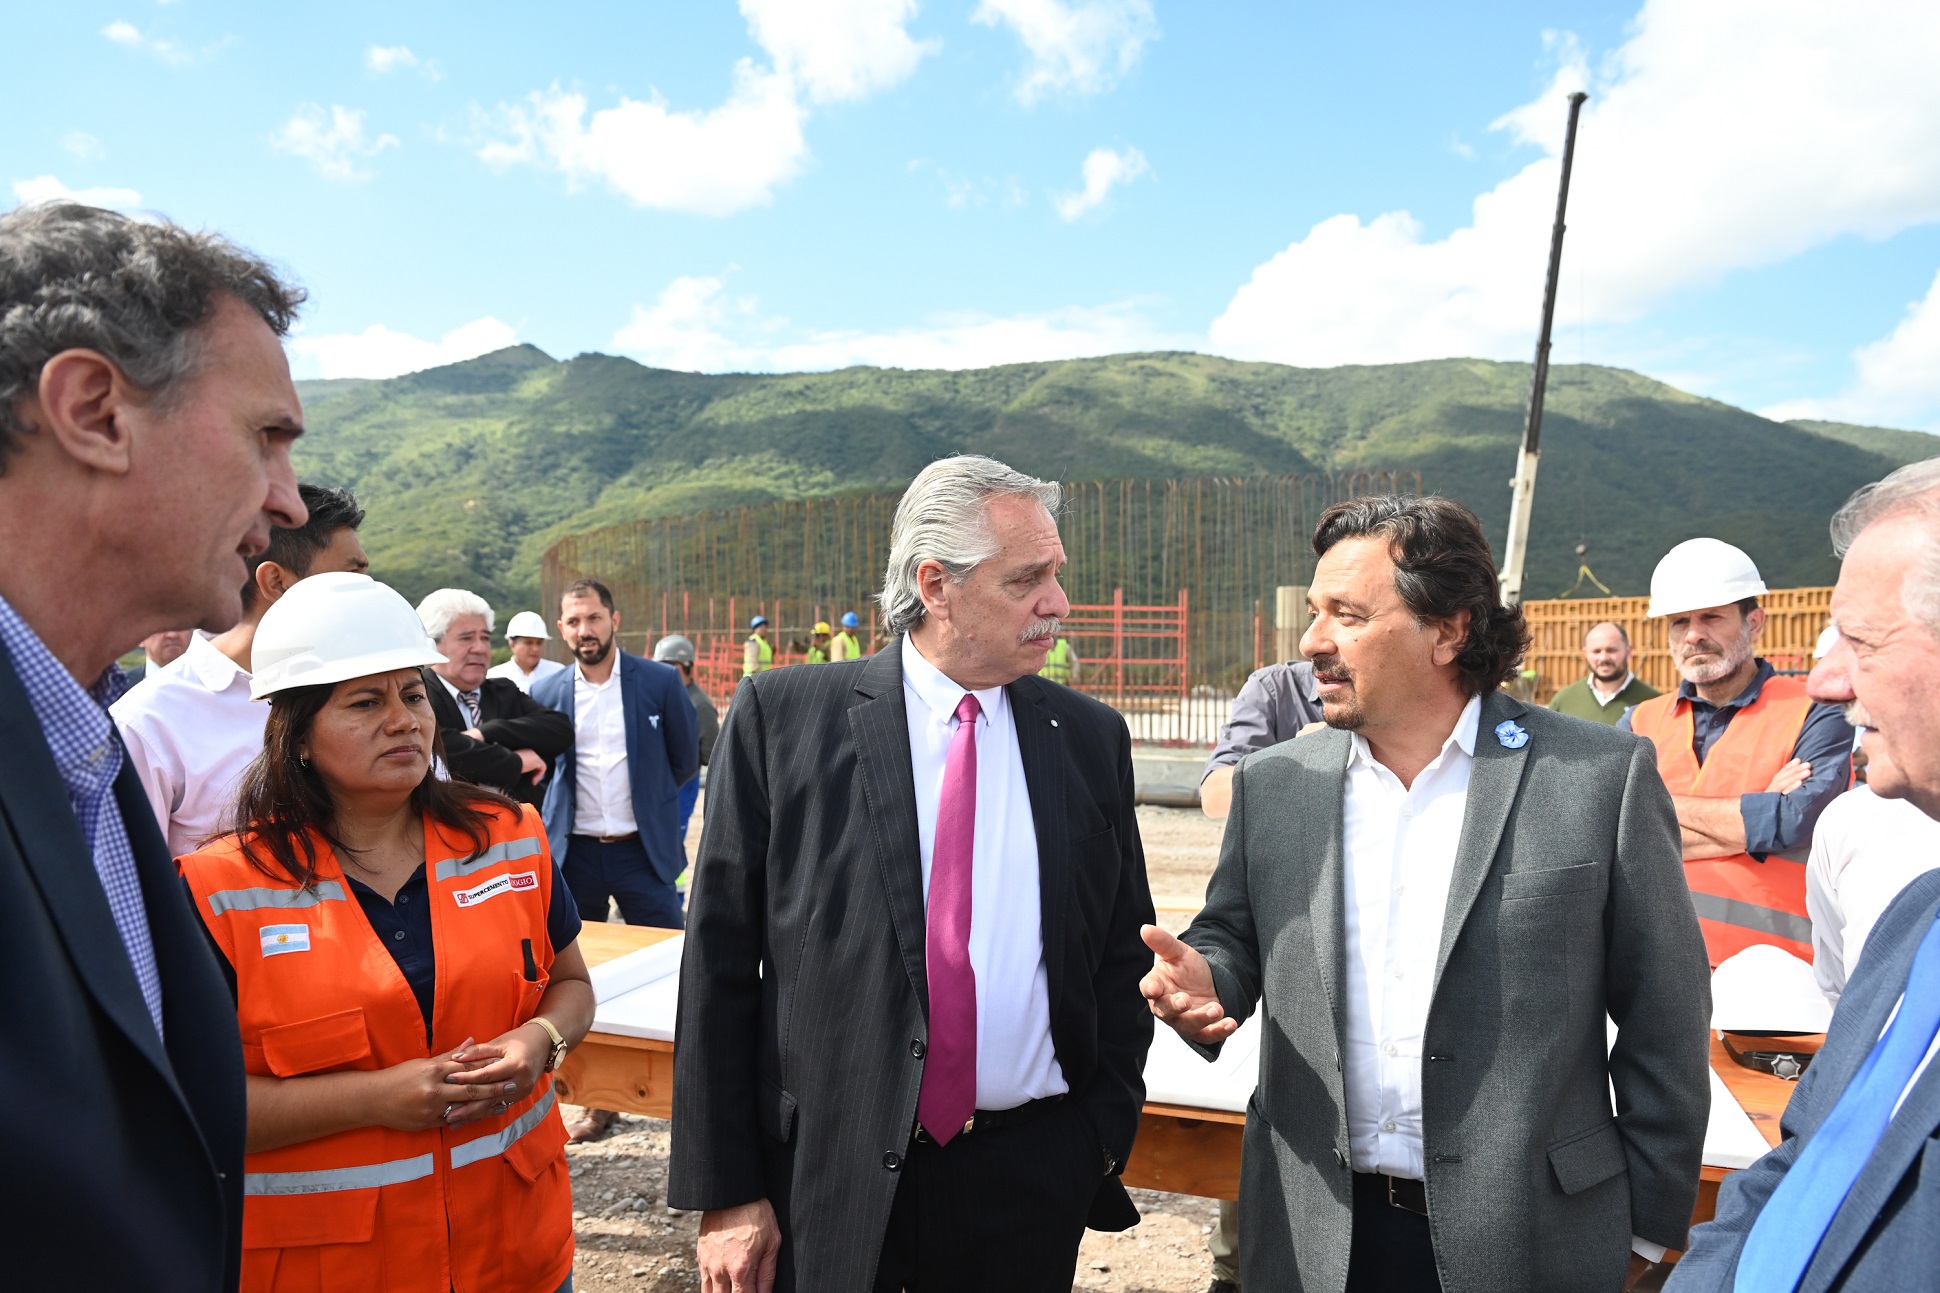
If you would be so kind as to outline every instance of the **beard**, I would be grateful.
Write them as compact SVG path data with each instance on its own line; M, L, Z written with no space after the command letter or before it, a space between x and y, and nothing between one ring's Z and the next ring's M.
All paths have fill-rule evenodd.
M1591 664L1591 673L1598 681L1606 683L1613 682L1623 677L1628 670L1627 663L1600 662Z
M1344 683L1350 690L1321 698L1322 718L1329 727L1350 731L1358 730L1366 723L1366 715L1353 688L1353 675L1341 662L1338 656L1323 655L1312 658L1316 679L1334 683Z
M1700 639L1695 642L1688 642L1680 649L1677 664L1680 675L1694 685L1706 685L1727 678L1753 657L1753 644L1748 636L1743 636L1727 646ZM1701 652L1710 656L1709 660L1699 663L1691 661L1690 656Z
M610 637L604 639L583 637L574 644L574 654L580 662L587 665L597 665L604 661L612 650L614 639Z

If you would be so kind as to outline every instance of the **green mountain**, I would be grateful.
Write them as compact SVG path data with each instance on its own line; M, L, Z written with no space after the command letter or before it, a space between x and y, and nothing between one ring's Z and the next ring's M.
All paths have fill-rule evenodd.
M1841 443L1854 446L1886 458L1899 466L1940 455L1940 437L1927 432L1902 430L1855 424L1805 419L1791 420L1786 424Z
M363 535L375 572L414 598L443 583L471 587L506 609L535 604L541 553L560 536L628 519L901 485L932 458L954 451L985 452L1043 477L1087 479L1419 469L1426 486L1473 506L1494 536L1503 533L1529 366L1467 359L1309 370L1183 353L1139 354L951 372L853 368L830 373L701 375L653 369L596 353L561 362L523 345L459 364L383 381L300 382L310 427L296 454L303 479L354 487L370 511ZM1853 489L1918 454L1924 434L1818 423L1783 425L1617 368L1558 366L1551 373L1526 596L1553 596L1574 582L1579 542L1598 576L1619 592L1643 592L1656 559L1675 541L1710 533L1746 547L1774 586L1826 583L1834 577L1825 520Z

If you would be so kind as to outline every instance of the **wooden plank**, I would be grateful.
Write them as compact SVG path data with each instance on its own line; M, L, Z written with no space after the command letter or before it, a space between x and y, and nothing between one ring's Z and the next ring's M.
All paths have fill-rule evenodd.
M588 966L592 967L639 949L665 940L679 934L679 930L619 924L587 922L583 924L577 941Z
M1201 1110L1204 1116L1189 1118L1155 1112L1149 1106L1141 1118L1140 1131L1122 1177L1127 1186L1236 1201L1238 1193L1243 1125L1223 1120L1226 1115Z
M556 1076L560 1100L568 1103L665 1119L671 1117L674 1068L672 1044L665 1042L603 1034L589 1034L586 1040L567 1057Z

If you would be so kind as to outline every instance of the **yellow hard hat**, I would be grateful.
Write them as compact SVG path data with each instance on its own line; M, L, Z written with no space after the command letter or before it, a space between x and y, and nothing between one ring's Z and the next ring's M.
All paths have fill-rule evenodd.
M828 622L824 621L817 621L813 627L812 633L819 635L828 635L832 633L832 629Z

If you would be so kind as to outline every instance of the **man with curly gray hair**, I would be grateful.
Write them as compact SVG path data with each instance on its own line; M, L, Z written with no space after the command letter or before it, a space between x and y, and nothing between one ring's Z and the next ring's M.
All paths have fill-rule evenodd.
M238 1277L245 1135L244 1070L233 1003L106 710L125 683L115 659L154 631L191 626L219 633L237 622L250 558L266 548L272 527L296 528L307 520L289 457L303 417L281 345L304 295L262 260L217 236L63 202L0 215L0 552L0 848L0 974L20 988L0 1010L0 1128L17 1188L0 1222L11 1282L23 1287L89 1286L211 1290L234 1287Z

